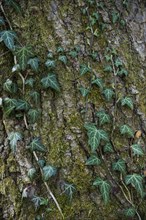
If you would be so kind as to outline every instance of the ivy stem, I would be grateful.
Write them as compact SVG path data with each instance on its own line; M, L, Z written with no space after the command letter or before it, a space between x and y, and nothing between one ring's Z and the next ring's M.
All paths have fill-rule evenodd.
M46 181L43 180L45 186L48 192L52 198L58 209L63 219L64 219L64 216L59 204L57 200L53 194L49 186ZM37 155L35 151L33 151L33 155L34 155L36 161L38 162L38 160L39 160ZM43 177L43 171L41 167L39 167L40 169L41 174Z

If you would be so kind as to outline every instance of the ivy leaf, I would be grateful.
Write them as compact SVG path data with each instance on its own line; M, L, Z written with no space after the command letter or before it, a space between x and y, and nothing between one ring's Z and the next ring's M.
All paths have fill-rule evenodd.
M42 197L41 196L40 206L47 206L48 204L48 199L46 199Z
M120 16L118 12L113 12L112 15L112 21L114 25L118 20L119 20Z
M43 169L43 177L44 181L48 181L50 177L55 176L56 175L57 169L55 167L48 165L49 166L44 166Z
M16 39L16 33L13 31L9 30L5 30L0 32L0 37L6 46L11 50L13 50L15 46L14 45L14 39Z
M99 124L102 125L110 122L110 117L106 112L102 110L102 111L97 112L96 114L99 119Z
M142 198L144 195L144 191L142 181L143 181L143 177L141 175L135 174L130 174L132 175L128 175L125 177L125 181L126 185L127 185L131 184L141 196Z
M135 155L140 156L144 155L144 153L140 145L138 144L133 144L131 147L132 150L134 154L135 157Z
M17 2L13 0L5 0L6 4L12 7L13 7L16 12L21 14L22 13L22 9L21 8L18 4L19 3L15 3Z
M121 172L121 173L125 173L126 169L126 165L124 160L123 159L119 159L117 162L113 162L112 164L112 168L113 170Z
M133 102L131 98L129 97L124 97L126 98L122 98L121 101L121 105L124 106L126 105L127 106L131 109L133 110Z
M103 88L103 80L101 78L97 78L90 83L95 84L102 90Z
M63 53L64 52L64 48L62 47L58 47L56 51L58 53Z
M128 75L128 71L125 69L123 68L117 72L118 77L119 76L124 76L122 75L127 76Z
M17 144L18 141L22 140L22 135L18 132L11 132L10 134L9 132L8 139L10 141L10 145L13 152L17 151L16 150Z
M80 87L79 89L83 97L85 97L89 94L90 90L83 87Z
M41 79L41 83L42 83L44 88L49 88L49 87L59 92L60 90L60 88L55 74L48 74L48 76Z
M9 79L7 79L5 83L3 85L3 89L8 92L13 93L15 93L17 91L17 87L16 84L15 84Z
M29 169L27 174L31 181L33 180L36 175L36 169L35 168L31 168Z
M18 47L15 52L17 58L20 66L20 69L24 71L26 69L27 65L28 59L33 56L32 49L30 46L25 46L23 47Z
M34 91L30 93L30 97L31 96L33 100L36 105L39 103L40 99L40 93L36 92L38 91Z
M91 155L93 156L90 156L87 160L85 164L88 165L100 165L101 164L101 160L95 155Z
M5 21L3 17L1 15L0 18L0 25L4 25L5 23Z
M75 50L73 50L69 52L69 54L72 58L76 58L78 54Z
M105 72L109 72L112 73L113 71L113 70L112 66L108 65L106 66L105 66L104 70Z
M39 166L42 168L45 166L46 162L44 159L40 159L37 161Z
M37 196L33 196L32 200L30 200L34 203L35 209L38 209L40 205L41 199L41 197Z
M106 153L113 153L114 151L112 145L109 143L108 143L104 146L103 151Z
M45 65L49 68L55 68L56 65L55 60L52 60L48 59L45 63Z
M108 88L104 90L103 93L107 101L111 101L111 100L113 97L115 93L114 92L112 89L108 89Z
M80 74L81 76L89 72L91 72L91 68L84 64L80 65Z
M66 65L67 63L67 57L64 55L60 55L58 59L60 61Z
M73 184L65 183L64 184L64 193L68 195L70 199L71 200L72 200L73 194L75 191L76 190L74 185Z
M32 151L45 152L46 152L45 146L42 144L40 138L36 137L35 137L29 145L28 148L29 149Z
M35 70L33 71L38 72L39 66L39 59L37 57L29 59L27 63L31 66L32 70Z
M110 184L106 181L101 179L102 178L96 178L96 179L93 183L94 186L98 186L103 199L105 203L106 204L107 204L109 200L109 196L111 188Z
M53 58L53 53L51 52L50 51L47 55L48 58Z
M25 83L25 84L31 86L29 87L33 88L35 80L36 79L30 78L26 80Z
M129 208L125 210L124 209L124 213L126 217L134 217L136 213L136 212L135 208Z
M130 137L134 137L134 133L133 130L127 125L125 124L121 126L120 129L120 133L123 135L128 135Z
M6 116L8 116L12 113L16 106L17 102L17 100L16 99L6 98L4 100L4 112Z
M40 111L36 109L29 109L28 114L29 118L32 123L35 123L38 119L40 115Z
M16 105L16 110L20 110L29 111L27 110L31 107L30 106L28 102L24 100L18 99Z
M115 63L115 65L117 68L122 66L123 65L121 60L118 58L116 58Z

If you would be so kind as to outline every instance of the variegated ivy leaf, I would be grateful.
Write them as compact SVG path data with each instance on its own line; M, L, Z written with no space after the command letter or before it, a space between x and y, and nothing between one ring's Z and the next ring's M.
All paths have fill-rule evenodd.
M101 160L95 155L91 155L93 156L90 156L87 160L85 164L88 165L100 165L101 164Z
M131 109L133 110L133 102L131 98L129 97L124 97L126 98L122 98L121 101L121 105L123 106L127 106Z
M16 99L6 98L4 100L4 113L7 117L8 116L12 113L15 108L17 104L17 100Z
M120 133L123 135L128 135L130 137L134 137L134 133L133 130L127 125L125 124L121 126L120 129Z
M67 63L67 57L64 55L60 55L58 59L60 61L66 65Z
M144 153L140 145L138 144L133 144L131 147L132 150L134 155L135 157L135 155L140 156L144 155Z
M132 207L131 208L125 209L124 212L125 216L128 217L134 217L136 214L136 209Z
M37 162L40 167L43 168L45 166L46 162L44 159L39 159Z
M31 66L32 70L35 70L33 71L38 72L39 66L39 59L37 57L29 59L27 63Z
M118 58L116 58L115 62L115 66L118 67L122 66L123 65L121 60Z
M111 143L106 143L106 144L103 149L104 152L107 153L113 153L114 151L112 146Z
M91 82L91 83L97 85L102 91L103 87L103 80L102 79L97 77L96 79Z
M73 184L65 183L64 184L64 193L68 195L67 196L71 199L69 200L72 200L73 195L76 189L74 185Z
M112 89L108 89L108 88L104 90L103 91L104 96L107 101L111 101L113 97L115 94L113 90Z
M55 176L56 175L57 169L55 167L48 165L49 166L44 166L43 169L43 177L44 181L48 181L50 177Z
M43 78L42 77L41 82L44 88L49 88L49 87L59 92L60 90L59 84L57 80L56 75L52 73L51 73L47 75L48 76Z
M130 185L133 186L140 195L142 197L144 196L144 192L143 183L142 184L143 180L143 177L141 175L134 173L135 174L128 175L125 177L125 181L126 185L132 184Z
M11 132L10 134L9 132L8 139L10 142L10 146L13 152L17 151L16 150L17 144L18 141L22 140L22 135L18 132Z
M42 143L40 139L41 138L35 137L31 142L29 145L29 146L26 147L32 151L45 152L46 152L46 148L45 147Z
M40 93L36 92L38 91L34 91L30 93L30 95L36 106L40 101Z
M51 52L50 51L47 55L48 58L53 58L53 53Z
M124 160L123 159L119 159L117 162L113 162L112 164L112 168L113 170L121 172L121 173L125 173L126 169L126 165Z
M56 53L63 53L64 52L64 48L62 47L58 47L56 51L58 52Z
M56 67L56 63L55 60L48 59L45 63L45 65L49 68L55 68Z
M78 53L74 50L73 50L69 52L69 54L72 58L76 58L78 55Z
M24 100L18 99L16 105L16 110L20 110L29 111L27 110L31 107L30 106L28 102Z
M85 97L89 94L90 90L83 87L80 87L79 89L83 97Z
M25 84L30 86L32 89L34 85L35 79L32 78L28 78L25 82Z
M27 174L31 181L33 180L36 175L36 169L35 168L31 168L29 169Z
M99 124L102 125L110 122L110 116L103 110L100 111L96 113L96 114L99 119Z
M26 69L27 65L28 59L33 56L32 48L29 46L25 46L23 47L17 47L15 53L16 56L18 60L19 66L20 64L20 69L24 71Z
M93 183L94 186L98 186L103 199L105 203L106 204L107 204L110 198L110 193L111 187L109 183L107 182L109 181L103 180L102 179L98 177L97 179L96 177L96 179Z
M105 72L109 72L112 73L113 71L113 70L112 66L108 65L106 66L105 66L104 70Z
M91 72L91 68L86 65L87 64L83 64L81 65L80 66L80 74L81 76L89 72Z
M120 76L127 76L128 75L128 71L125 69L123 68L117 72L117 75Z
M29 109L28 113L27 113L31 123L35 123L39 118L40 114L40 110L34 109Z
M5 30L0 32L0 37L1 39L7 47L11 50L13 50L15 46L14 45L14 39L16 39L16 33L13 31L9 30Z

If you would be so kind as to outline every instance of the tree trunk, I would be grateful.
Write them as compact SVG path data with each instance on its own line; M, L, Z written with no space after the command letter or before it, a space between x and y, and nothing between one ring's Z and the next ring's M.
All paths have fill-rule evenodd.
M1 106L0 149L1 153L0 164L1 169L0 186L0 219L17 219L21 220L44 219L56 220L63 219L61 212L66 220L93 219L115 220L120 219L146 219L145 202L141 192L145 190L145 167L146 133L146 78L145 74L146 66L145 62L146 56L146 6L144 2L139 0L127 1L119 0L113 1L85 0L59 0L11 1L17 5L5 4L9 1L1 1L1 14L4 18L6 24L1 26L1 31L11 29L16 32L18 39L16 44L20 46L31 45L35 57L39 58L39 71L34 71L28 66L23 70L12 72L12 67L19 62L19 57L2 42L0 46L1 50L1 68L0 72ZM32 124L27 111L16 109L6 116L5 102L6 98L20 99L28 101L33 109L40 109L41 113L36 122ZM57 173L46 182L42 178L43 168L39 168L36 157L46 160L46 166L50 165L57 168ZM59 83L60 92L50 87L44 89L41 80L49 74L54 73ZM106 131L108 138L100 136L99 141L96 135L90 141L92 130L83 126L87 123L95 123L98 130ZM28 147L34 138L39 138L46 149L45 154L36 150L31 152ZM137 173L142 179L142 188L139 181L137 187L130 183L126 183L125 177ZM23 137L18 139L15 153L11 148L10 137L11 132L19 132ZM125 160L126 170L122 174L116 169L114 170L112 163L120 159ZM8 79L17 84L19 90L14 94L5 89L4 84ZM101 184L95 183L97 176L110 185L109 195L110 199L106 204L108 198L108 191L102 192ZM110 123L104 123L97 112L103 110L110 115ZM89 158L94 155L100 159L101 165L89 165ZM36 105L32 100L30 93L35 91L39 93L40 98ZM34 204L34 196L43 197L48 204ZM134 208L135 216L125 217L124 213L127 208ZM112 153L105 153L104 147L107 142L106 138L112 147ZM28 176L29 168L35 168L37 173L34 179ZM45 64L48 59L55 60L55 67L48 68ZM47 185L55 197L60 207L60 211L51 195L47 190ZM139 146L142 153L138 154L133 151L132 145ZM35 80L33 88L25 83L31 78ZM131 130L120 131L121 126L126 124ZM108 96L106 89L110 89L114 94ZM125 97L129 97L128 103L123 101ZM103 81L94 82L96 78ZM100 142L99 146L94 141Z

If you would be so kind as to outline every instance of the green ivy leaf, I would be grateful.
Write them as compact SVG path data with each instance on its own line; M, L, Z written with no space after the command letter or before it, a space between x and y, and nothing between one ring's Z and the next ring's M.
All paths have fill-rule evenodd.
M5 30L0 32L0 37L6 46L11 50L13 50L15 46L14 45L14 39L16 39L16 33L13 31L9 30Z
M49 88L49 87L59 92L60 90L60 88L55 74L48 74L48 76L41 79L41 83L42 83L44 88Z
M8 116L12 113L16 106L17 102L17 100L16 99L6 98L4 100L4 112L6 116Z
M128 75L128 71L125 69L123 68L117 72L117 75L120 76L127 76Z
M93 183L94 186L98 186L100 190L100 192L105 203L106 205L108 203L109 199L110 195L109 197L110 193L111 187L109 183L107 181L103 180L102 179L98 177L97 179L96 177L96 179Z
M90 156L87 160L85 164L88 165L100 165L101 164L101 160L95 155L91 155L93 156Z
M36 109L29 109L28 114L29 118L32 123L35 123L38 119L40 115L40 111Z
M107 62L112 61L112 56L110 55L105 55L105 58Z
M103 88L103 80L102 79L97 77L97 78L90 83L95 84L102 90Z
M120 14L119 13L114 11L112 14L112 21L114 25L119 19L120 17Z
M58 47L56 51L58 53L63 53L64 52L64 48L62 47Z
M36 92L38 91L34 91L30 93L30 95L32 98L36 106L40 101L40 93Z
M67 63L67 57L64 55L60 55L58 59L60 61L66 65Z
M5 23L5 21L3 17L1 15L0 18L0 25L4 25Z
M115 94L113 90L111 89L107 89L109 88L105 89L103 92L104 96L105 97L107 101L111 101L111 100Z
M30 106L28 102L24 100L18 99L16 105L16 110L20 110L29 111L27 110L31 107Z
M104 147L103 149L104 153L113 153L114 151L112 145L109 143L107 143Z
M55 68L56 67L56 63L55 60L48 59L45 63L45 65L49 68Z
M121 105L123 106L127 106L131 109L133 110L133 102L131 98L129 97L124 97L126 98L122 98L121 101Z
M133 130L127 125L125 124L121 126L120 129L120 133L123 135L128 135L130 137L134 137L134 133Z
M50 51L47 55L48 58L53 58L53 53L51 52Z
M80 65L80 74L81 76L89 72L91 72L91 68L84 64Z
M75 191L76 190L74 185L73 184L65 183L64 183L64 193L68 195L71 201L73 196L73 195Z
M142 181L143 181L143 177L141 175L135 174L130 174L132 175L128 175L125 177L125 181L126 185L127 185L131 184L141 196L142 198L144 195L144 191Z
M45 152L46 152L45 146L42 144L40 138L36 137L35 137L29 145L28 148L29 149L32 151Z
M33 88L35 80L36 79L30 78L26 80L25 83L25 84L31 86L29 87Z
M83 97L85 97L89 94L90 90L83 87L80 87L79 89Z
M119 159L117 162L113 162L112 164L112 168L113 170L121 172L121 173L125 173L126 169L126 165L124 160L123 159Z
M112 66L108 65L106 66L105 66L104 70L105 72L109 72L112 73L113 71L113 70Z
M8 92L12 93L16 93L17 91L17 85L14 83L9 79L7 79L5 83L3 85L3 89Z
M48 181L50 177L55 176L56 175L57 169L55 167L48 165L49 166L44 166L43 169L43 177L44 181Z
M125 216L128 217L134 217L136 215L136 211L135 208L127 208L129 209L125 209L124 212Z
M143 156L144 154L144 153L140 145L138 144L135 144L131 145L131 148L134 154L135 157L135 155L139 156Z
M27 63L31 66L32 70L35 70L33 71L38 72L39 66L39 59L37 57L29 59Z
M100 111L96 113L96 114L99 119L99 124L102 125L110 122L110 116L103 110Z
M42 197L41 196L40 206L47 206L49 201L47 200L49 199L46 199Z
M18 60L20 67L20 69L24 71L26 69L27 65L28 59L33 56L32 49L30 46L23 46L25 47L20 47L16 48L15 54Z
M8 139L10 141L10 145L13 152L17 151L16 150L17 144L18 141L22 140L22 135L18 132L11 132L10 134L9 132Z
M35 168L31 168L29 169L27 174L31 181L35 178L36 174L36 169Z
M75 50L73 50L69 52L69 54L72 58L76 58L78 54Z
M116 58L115 63L115 65L117 68L122 66L123 65L121 60L118 58Z
M17 5L19 4L15 1L13 0L5 0L5 3L10 6L13 7L14 10L18 13L22 14L22 10L20 6L21 5Z
M38 209L40 207L40 203L42 198L38 196L33 196L32 200L30 200L34 203L35 209Z
M37 161L39 166L42 168L45 166L46 162L44 159L40 159Z

